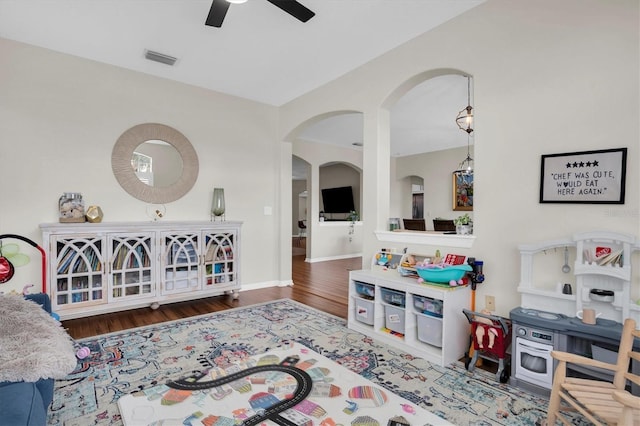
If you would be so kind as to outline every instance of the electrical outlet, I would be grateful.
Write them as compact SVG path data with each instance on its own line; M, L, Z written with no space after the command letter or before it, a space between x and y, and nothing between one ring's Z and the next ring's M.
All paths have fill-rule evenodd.
M490 311L493 312L495 311L495 298L496 297L487 295L486 297L485 295L485 308Z

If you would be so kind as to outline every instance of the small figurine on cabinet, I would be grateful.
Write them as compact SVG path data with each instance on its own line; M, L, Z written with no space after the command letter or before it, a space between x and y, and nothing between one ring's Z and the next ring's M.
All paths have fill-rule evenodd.
M495 342L495 338L498 334L497 330L493 326L493 322L489 319L484 317L476 316L474 319L478 324L476 328L476 338L479 348L484 348L484 342L483 342L485 334L488 334L488 347L489 349L493 348ZM486 315L491 315L491 311L485 309L480 312Z

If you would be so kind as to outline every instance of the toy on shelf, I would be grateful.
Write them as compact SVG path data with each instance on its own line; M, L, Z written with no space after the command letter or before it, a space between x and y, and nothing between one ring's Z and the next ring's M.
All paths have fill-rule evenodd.
M392 259L392 255L391 253L383 252L378 252L375 257L376 259L376 263L381 266L388 266Z
M393 252L389 249L383 249L376 254L373 259L373 267L384 270L391 269L395 269L399 267L401 260L403 256L403 253L397 253Z
M403 257L398 268L402 276L414 277L417 278L419 283L436 284L442 284L454 287L460 285L467 285L469 282L467 275L473 272L472 266L467 263L467 256L452 254L441 255L440 250L436 250L435 254L430 256L406 253Z
M467 265L430 264L426 265L416 265L417 272L420 278L417 280L420 282L447 283L451 286L455 286L465 284L463 278L467 272L473 271L472 270L471 266Z

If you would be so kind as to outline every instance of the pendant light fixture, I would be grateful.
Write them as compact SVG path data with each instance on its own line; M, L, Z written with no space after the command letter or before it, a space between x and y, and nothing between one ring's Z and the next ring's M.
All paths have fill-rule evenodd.
M460 163L458 167L459 169L458 171L463 173L466 174L473 174L473 159L470 155L470 135L468 135L467 151L467 155L465 159Z
M470 76L467 76L467 95L468 105L457 114L456 123L460 129L467 133L467 157L459 164L458 168L459 168L458 172L469 175L473 174L473 160L470 154L470 142L471 134L473 131L473 108L471 105L471 80Z
M467 105L464 109L459 112L456 118L456 123L460 129L464 131L468 134L471 134L473 131L473 108L471 105L470 92L471 94L470 87L471 80L470 76L467 76L468 90L468 100Z

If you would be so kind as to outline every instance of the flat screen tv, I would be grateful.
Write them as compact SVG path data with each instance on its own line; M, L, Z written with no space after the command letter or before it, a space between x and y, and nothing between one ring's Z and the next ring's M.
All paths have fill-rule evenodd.
M355 210L352 187L347 185L346 187L330 188L322 189L323 207L324 205L323 211L326 213L348 213Z

